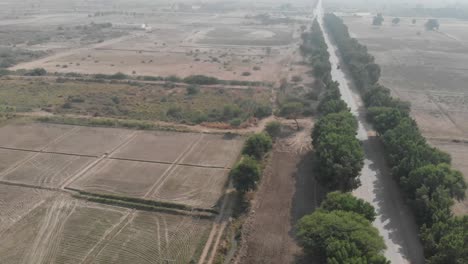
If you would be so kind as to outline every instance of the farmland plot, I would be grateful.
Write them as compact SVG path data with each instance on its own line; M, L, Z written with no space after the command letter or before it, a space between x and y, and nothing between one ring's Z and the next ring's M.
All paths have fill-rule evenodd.
M94 245L100 241L108 229L111 229L125 214L125 209L113 208L105 206L91 205L59 195L51 202L43 205L37 208L11 228L5 232L0 240L0 254L2 257L2 263L12 264L17 263L80 263L87 255Z
M8 182L21 183L44 187L57 188L66 180L74 175L93 161L93 158L77 156L45 153L36 153L22 163L18 167L4 173L3 174L0 179Z
M26 215L33 209L41 204L46 200L53 196L53 192L37 189L28 189L15 186L4 185L0 185L0 234L5 230L18 221Z
M90 192L110 194L116 194L139 198L143 198L150 189L153 184L159 179L170 166L166 164L118 160L103 160L100 164L77 181L71 184L71 187L74 188Z
M194 207L203 208L209 208L214 207L222 196L228 179L227 175L230 171L222 169L204 168L185 166L177 166L167 178L167 180L158 186L149 197L154 200L184 204Z
M74 127L48 124L47 125L41 124L20 124L16 125L7 125L0 128L0 146L3 147L33 150L41 150L54 140L58 140L71 131Z
M191 133L179 133L157 132L144 132L139 134L134 138L132 139L130 143L113 153L111 157L123 159L129 159L171 163L175 161L188 146L198 138L201 136Z
M96 258L96 262L101 263L133 263L137 264L142 263L188 263L192 260L197 260L196 251L203 244L210 227L210 221L198 219L187 216L176 216L168 214L164 214L144 212L137 212L132 218L130 222L107 244Z
M46 151L82 155L100 156L111 151L131 135L132 131L121 129L95 128L89 127L78 127L65 138L47 147Z

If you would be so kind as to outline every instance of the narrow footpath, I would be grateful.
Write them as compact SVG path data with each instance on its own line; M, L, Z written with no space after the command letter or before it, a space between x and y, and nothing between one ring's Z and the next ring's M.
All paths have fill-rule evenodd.
M371 203L375 208L378 215L373 224L384 238L387 248L385 255L393 264L415 263L424 263L423 249L418 237L418 229L413 216L411 212L404 202L403 197L396 182L392 178L385 161L383 149L372 128L367 122L364 111L360 111L363 107L358 92L354 88L351 80L346 73L346 69L341 61L338 49L331 41L331 39L323 25L324 12L322 6L322 1L320 0L315 11L315 15L323 31L330 55L330 61L332 65L332 78L340 84L340 89L343 99L351 109L351 112L358 118L359 126L357 138L362 142L365 154L365 160L363 170L360 177L361 182L361 186L353 192L354 195Z

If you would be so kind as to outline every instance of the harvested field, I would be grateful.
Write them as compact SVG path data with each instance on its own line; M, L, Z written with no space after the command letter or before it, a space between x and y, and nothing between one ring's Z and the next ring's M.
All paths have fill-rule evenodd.
M175 161L188 146L200 136L192 133L180 133L158 132L142 132L132 139L130 143L124 146L111 155L112 158L141 160L159 162L164 162L171 163Z
M240 137L235 136L221 135L210 135L203 138L195 149L187 155L181 161L182 164L186 164L204 166L210 167L229 168L233 166L237 159L242 148L244 140Z
M100 156L106 153L109 153L128 139L134 132L122 129L118 129L83 127L77 127L69 134L61 140L50 145L44 151L63 153L82 155Z
M0 149L0 175L4 175L6 170L10 168L14 167L24 160L25 159L36 154L30 152L5 149Z
M90 192L93 192L109 194L116 194L133 197L140 198L144 197L147 192L150 191L152 185L162 177L164 173L170 166L166 164L162 164L142 162L119 160L104 160L80 179L73 183L72 183L70 187Z
M380 27L371 26L371 17L345 17L344 19L354 37L367 46L382 69L381 83L393 90L394 95L412 103L412 114L424 135L434 144L452 155L454 166L462 172L468 181L468 167L461 165L460 160L467 160L464 154L468 149L468 145L460 143L450 143L451 140L467 141L468 137L468 95L465 87L468 80L468 68L466 64L468 51L468 47L464 41L466 34L467 22L453 19L442 19L440 31L425 31L422 22L412 26L411 19L403 19L397 27L386 23ZM468 214L468 205L465 201L456 205L454 212L461 214ZM441 142L449 142L449 146Z
M4 185L0 185L0 234L9 228L14 224L21 219L37 206L45 202L49 198L53 196L53 192L37 189L30 189L14 186Z
M224 192L228 180L228 176L229 171L223 169L203 168L183 166L177 166L168 176L166 181L164 182L156 188L150 197L155 200L169 202L173 202L199 208L211 208L217 205Z
M15 183L19 183L43 187L57 188L61 186L62 183L84 168L94 160L93 158L77 156L45 153L36 153L23 161L17 168L13 167L9 170L5 172L0 176L0 180Z
M191 260L196 261L198 256L196 254L204 243L210 226L210 222L205 220L201 220L190 217L144 212L137 212L112 240L108 243L96 257L97 263L169 263L189 263Z
M0 128L0 146L2 147L24 149L30 150L34 150L38 151L44 148L53 141L59 139L72 129L74 127L66 126L62 126L47 124L48 125L40 124L19 124L17 125L7 125Z
M2 257L2 263L78 263L84 260L89 251L101 240L105 233L115 225L123 217L126 210L104 206L91 204L91 205L59 195L56 199L37 208L2 235L0 246L0 254Z

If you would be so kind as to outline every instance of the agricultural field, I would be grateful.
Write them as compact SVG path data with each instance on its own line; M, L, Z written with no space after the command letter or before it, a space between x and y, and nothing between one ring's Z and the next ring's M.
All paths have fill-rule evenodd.
M171 211L170 204L202 209L218 209L227 187L229 169L236 162L244 140L241 136L153 131L135 131L122 129L86 127L32 123L13 123L0 126L0 135L6 139L0 140L0 235L0 258L2 263L128 263L163 263L168 259L182 264L199 258L212 224L211 218L187 211ZM122 199L135 198L164 203L170 207L162 211L144 211L118 206L107 205L86 198L94 195L99 196L110 194ZM80 191L85 191L85 196L81 195Z
M468 81L468 69L466 63L468 59L468 47L466 43L467 36L466 31L468 22L452 19L440 19L440 31L426 31L424 27L425 19L418 19L414 25L411 18L402 18L398 25L392 25L390 17L386 17L383 27L375 27L371 25L372 16L347 16L343 19L350 29L351 34L368 47L370 53L376 57L376 61L382 68L381 83L391 89L394 95L412 103L412 115L416 120L421 130L430 143L451 154L455 168L459 169L468 180L468 169L463 162L467 159L468 145L464 143L468 138L468 93L465 86ZM468 200L455 205L454 211L461 214L468 214Z

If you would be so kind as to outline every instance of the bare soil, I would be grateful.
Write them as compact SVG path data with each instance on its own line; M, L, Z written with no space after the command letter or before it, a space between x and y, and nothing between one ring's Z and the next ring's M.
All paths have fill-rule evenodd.
M309 149L304 149L300 145L310 145L309 139L304 139L303 134L310 134L312 124L307 119L300 123L304 130L281 139L276 142L272 153L264 172L260 186L252 202L251 211L247 220L243 227L241 247L235 263L294 263L303 259L301 250L294 238L294 226L297 220L304 215L312 212L320 203L323 192L314 180L313 163L313 156ZM301 144L296 144L302 140Z

